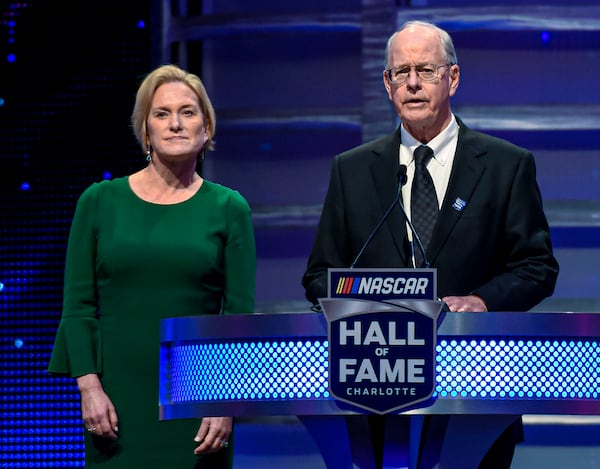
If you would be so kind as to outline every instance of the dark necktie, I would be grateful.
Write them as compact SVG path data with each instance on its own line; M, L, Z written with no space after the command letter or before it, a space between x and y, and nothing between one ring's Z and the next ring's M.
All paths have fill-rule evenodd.
M432 149L424 144L415 149L414 153L415 167L415 172L412 184L411 195L411 220L415 229L419 236L425 250L426 250L430 241L433 229L437 220L439 209L435 188L431 177L426 167L427 163L433 155ZM415 259L417 267L423 267L424 261L422 254L418 246L415 246Z

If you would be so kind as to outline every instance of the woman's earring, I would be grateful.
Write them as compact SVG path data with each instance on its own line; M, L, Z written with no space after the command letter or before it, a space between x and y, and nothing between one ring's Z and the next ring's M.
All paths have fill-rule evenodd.
M204 147L201 151L201 153L200 157L202 161L204 160L206 155L206 151Z
M150 144L147 144L146 161L150 162L152 159L151 153L152 149Z

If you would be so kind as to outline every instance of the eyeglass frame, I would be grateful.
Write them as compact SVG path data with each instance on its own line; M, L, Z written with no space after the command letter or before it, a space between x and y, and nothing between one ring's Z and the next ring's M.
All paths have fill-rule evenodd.
M400 67L392 67L384 70L384 74L388 79L391 84L397 85L401 85L405 83L409 80L410 73L413 69L419 79L425 82L433 82L440 78L439 69L443 67L450 67L456 64L454 62L450 62L442 65L430 64L408 65L404 65ZM392 72L395 68L397 70L402 68L409 68L409 71L406 77L403 81L399 82L392 79ZM425 79L421 77L420 73L417 69L417 67L426 67L428 66L435 69L435 76L429 79Z

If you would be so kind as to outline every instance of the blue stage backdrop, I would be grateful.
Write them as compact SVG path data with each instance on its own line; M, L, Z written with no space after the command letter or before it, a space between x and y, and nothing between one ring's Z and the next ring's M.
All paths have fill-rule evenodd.
M83 467L83 430L80 418L78 393L72 379L54 377L47 374L46 370L61 310L63 266L67 235L77 196L91 182L126 173L143 165L143 157L129 128L129 116L140 77L151 66L146 1L120 2L118 10L113 2L80 2L81 7L36 1L30 2L0 2L0 160L1 164L0 271L0 468L52 468Z
M599 311L600 218L598 130L600 126L600 95L596 85L600 61L600 10L597 0L545 0L505 0L485 3L474 0L313 0L280 2L275 0L172 1L156 0L97 0L66 2L0 0L0 338L0 468L52 468L83 467L83 429L79 409L79 396L73 380L49 376L46 370L61 312L64 259L67 236L77 197L93 182L129 174L146 164L131 131L129 119L139 81L157 62L161 25L155 20L159 5L188 5L190 15L209 9L206 44L196 39L186 44L188 68L203 77L217 110L217 149L205 163L206 177L241 190L253 207L258 253L257 299L269 306L260 312L280 311L284 308L308 309L300 282L326 189L332 155L358 144L374 127L391 130L395 117L382 85L379 67L384 54L373 41L379 18L392 29L397 19L421 14L452 30L462 67L461 88L454 99L454 109L467 123L533 149L561 272L553 301L540 307L563 311ZM396 8L403 15L382 14Z

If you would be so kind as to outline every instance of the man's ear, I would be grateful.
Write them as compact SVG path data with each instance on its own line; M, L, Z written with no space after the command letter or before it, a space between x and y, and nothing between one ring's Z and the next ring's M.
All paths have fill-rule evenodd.
M455 64L450 67L449 73L450 81L450 87L449 91L451 97L454 95L459 85L460 79L460 68L458 64Z

